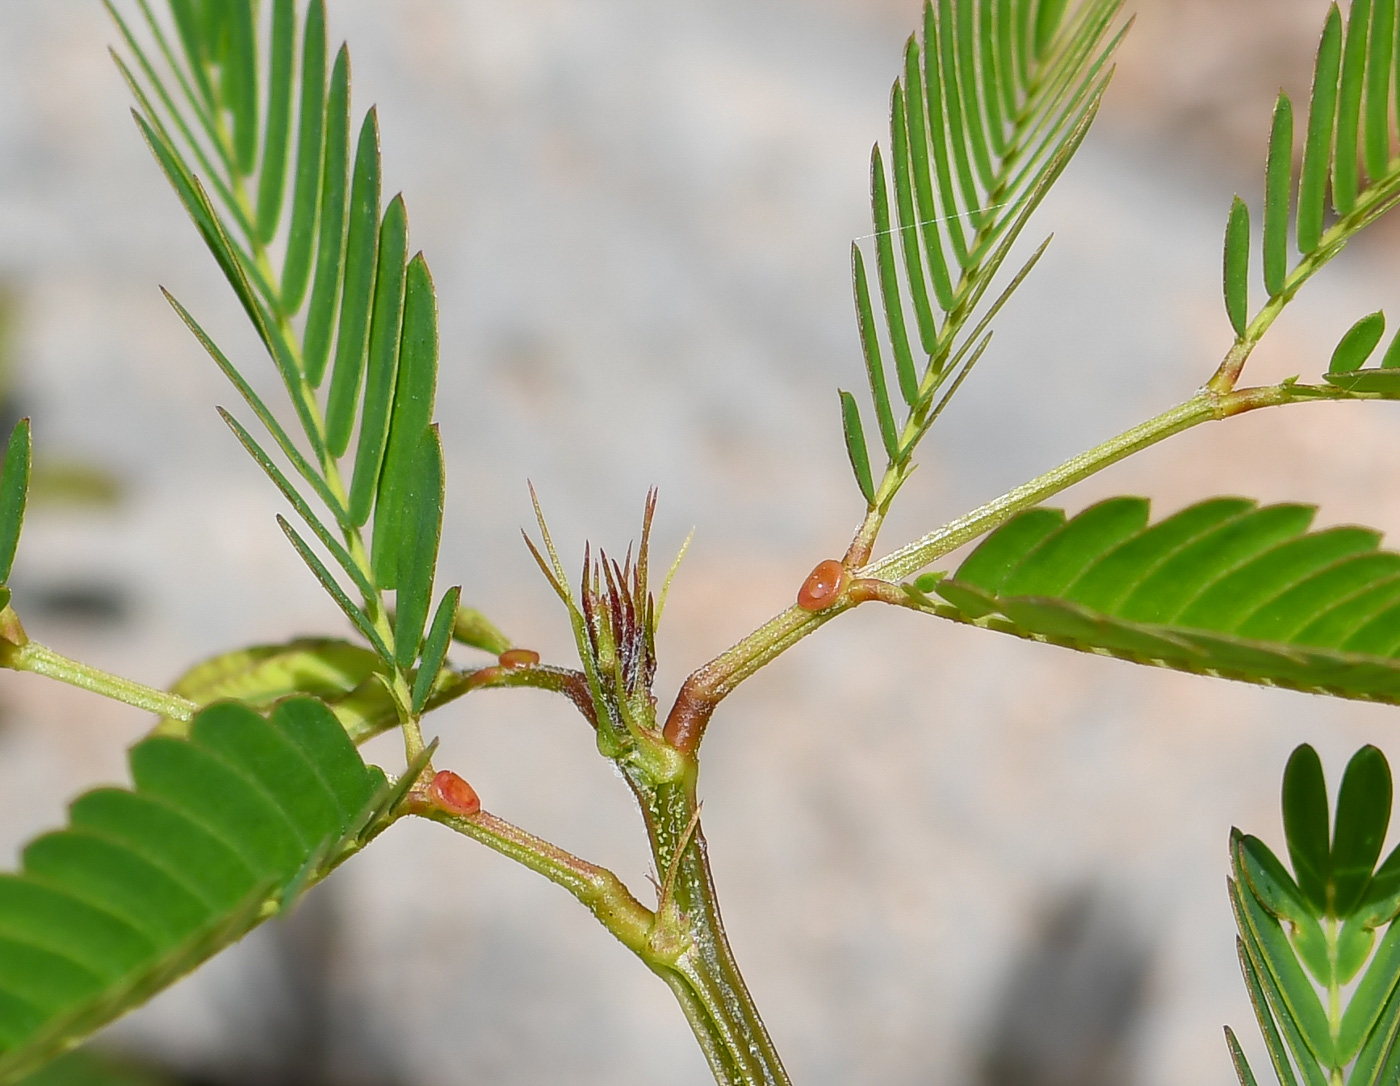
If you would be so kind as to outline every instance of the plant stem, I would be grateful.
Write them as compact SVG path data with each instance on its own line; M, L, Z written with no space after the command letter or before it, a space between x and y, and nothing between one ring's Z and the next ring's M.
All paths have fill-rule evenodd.
M611 934L635 953L644 955L654 924L654 914L639 902L613 872L583 860L484 810L472 815L456 815L420 801L411 806L412 813L439 823L479 842L541 875L568 891L587 907Z
M188 723L200 706L188 699L107 672L64 656L38 642L30 640L23 644L0 642L0 667L43 675L168 718Z
M644 907L614 873L581 859L483 810L473 815L457 815L437 807L422 795L410 802L410 812L442 824L493 849L564 888L590 910L602 925L672 989L720 1086L789 1086L790 1082L739 971L723 927L699 820L695 789L695 763L690 761L681 779L653 786L628 773L628 781L642 805L657 871L665 874L656 911Z
M896 582L924 568L955 549L1001 526L1021 511L1039 503L1131 455L1204 422L1218 420L1260 408L1305 401L1382 398L1375 394L1358 394L1331 387L1286 383L1223 393L1205 387L1187 401L1120 434L874 562L850 571L853 586L863 579ZM852 594L849 590L823 611L810 612L794 606L778 615L689 676L685 681L666 720L665 739L684 753L696 751L714 707L741 682L834 617L875 596L864 590Z
M671 986L720 1086L788 1086L790 1081L738 968L723 927L699 817L695 788L696 764L692 759L683 778L648 788L628 775L644 813L657 871L665 874L656 915L656 926L642 959Z

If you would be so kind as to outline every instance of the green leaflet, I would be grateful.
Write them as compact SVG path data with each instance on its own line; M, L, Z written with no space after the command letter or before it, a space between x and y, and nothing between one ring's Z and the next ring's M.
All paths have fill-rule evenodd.
M1379 858L1389 823L1392 795L1392 779L1386 759L1375 746L1366 746L1356 753L1347 767L1339 793L1332 846L1333 913L1343 917L1349 916L1360 903Z
M363 121L358 142L349 204L344 281L332 379L326 411L327 446L335 457L343 456L349 444L367 358L380 219L380 159L377 114L372 108Z
M902 76L892 91L890 155L874 150L871 168L873 244L880 299L877 307L864 257L856 246L851 265L857 318L877 428L886 454L885 474L896 489L910 471L913 450L970 368L957 363L980 354L987 341L987 323L1011 291L983 303L1021 231L1084 138L1108 78L1107 64L1122 35L1112 33L1121 0L960 0L925 5L922 40L911 37L906 46ZM854 467L857 449L869 448L856 411L843 398L842 423ZM887 484L873 476L868 487L858 466L856 480L868 504ZM896 378L902 402L895 406L889 385ZM903 259L896 257L893 235L899 233ZM885 357L893 359L894 376L887 375Z
M1392 61L1395 45L1396 0L1372 0L1363 119L1363 159L1368 176L1374 181L1383 178L1388 169L1391 152L1391 105Z
M293 184L292 207L282 282L283 307L292 312L301 310L308 285L320 203L327 106L325 13L323 0L313 0L307 11L303 45L297 155Z
M1236 830L1232 834L1232 856L1237 876L1242 879L1265 910L1289 926L1292 941L1299 957L1319 983L1326 984L1330 981L1333 971L1325 936L1316 915L1290 874L1262 841L1252 836L1242 836Z
M31 430L29 418L23 418L15 425L6 448L4 463L0 471L0 585L7 584L12 570L23 523L31 474Z
M924 157L922 182L915 182L911 176L909 132L909 106L905 101L902 87L896 82L892 95L892 124L891 167L894 183L901 250L904 256L907 281L910 287L920 345L925 355L931 356L937 349L937 332L922 266L923 256L920 239L920 221L915 209L915 191L919 184L928 185L928 166L922 130L918 133L920 155ZM915 119L921 130L924 120L920 114ZM946 281L946 268L940 272ZM889 277L896 278L892 268ZM912 379L913 369L911 360L910 373Z
M843 428L848 456L860 490L868 505L873 506L875 502L875 492L869 457L857 402L852 394L843 390L839 392L842 410Z
M223 79L224 99L233 119L235 157L239 171L246 176L252 175L257 164L259 125L259 84L253 0L223 0L227 7L227 44L220 68Z
M1121 498L1103 502L1069 521L1057 510L1034 509L1020 515L984 540L955 573L932 588L950 607L937 606L938 614L1024 637L1182 670L1361 699L1400 703L1400 555L1380 550L1378 533L1348 526L1308 532L1314 510L1297 504L1262 507L1242 498L1208 500L1148 525L1145 499Z
M1339 10L1334 4L1328 14L1316 57L1299 191L1297 219L1297 244L1300 252L1306 254L1316 250L1322 233L1327 182L1335 121L1342 39L1342 24Z
M1236 195L1230 214L1225 241L1223 278L1226 307L1231 324L1238 337L1243 337L1246 333L1249 320L1248 297L1250 226L1248 206Z
M406 671L417 658L430 604L443 517L444 483L441 445L436 425L421 432L411 479L402 497L402 545L397 594L394 638L397 664Z
M410 262L406 274L402 330L396 380L393 389L393 404L382 468L378 475L372 557L375 583L385 590L397 588L402 544L403 498L413 483L414 458L419 438L432 421L436 388L439 350L436 298L429 268L421 253Z
M197 664L178 679L169 689L201 706L225 699L235 699L261 712L294 695L312 695L327 705L349 730L362 728L365 705L372 694L380 694L381 708L393 717L393 707L376 676L384 674L384 664L376 653L348 642L329 638L300 638L281 644L259 645L222 654ZM186 737L190 724L163 718L155 733Z
M1237 955L1246 984L1251 1004L1264 1037L1271 1061L1279 1082L1284 1086L1297 1086L1297 1081L1260 980L1259 973L1250 957L1243 938L1236 938ZM1234 904L1234 885L1231 889L1232 905Z
M1339 215L1347 215L1355 208L1360 186L1358 171L1360 118L1365 77L1370 0L1353 0L1349 15L1342 60L1335 147L1332 168L1333 205Z
M314 387L320 387L329 360L336 317L339 311L342 272L345 253L345 230L349 183L349 130L350 120L348 51L342 46L334 63L328 93L325 120L325 141L315 271L307 313L303 344L304 368L308 382Z
M1233 1031L1227 1026L1225 1030L1227 1042L1240 1086L1257 1086L1257 1081L1250 1067L1243 1051Z
M918 401L918 378L904 318L903 303L900 292L889 209L888 191L882 157L878 145L872 150L871 181L879 287L885 310L886 326L894 357L899 387L907 405L913 406ZM904 110L898 103L893 115L901 116Z
M1376 312L1362 318L1343 336L1334 352L1328 368L1329 375L1350 374L1360 369L1374 352L1384 334L1386 321L1383 312Z
M461 586L454 586L444 593L425 639L419 670L414 680L411 699L411 709L414 714L421 713L433 691L452 639L460 598Z
M1330 847L1330 819L1326 786L1320 759L1311 746L1303 745L1294 751L1285 770L1282 801L1284 825L1290 858L1296 871L1299 885L1316 915L1323 915L1327 910L1327 888L1332 878Z
M382 828L388 788L382 772L365 765L333 714L313 698L284 701L268 720L235 703L220 703L198 714L188 739L154 737L137 744L130 753L133 789L100 788L73 801L68 828L39 837L24 850L21 872L0 879L0 1082L11 1082L171 982L281 908L288 888L319 880Z
M1281 93L1277 101L1274 117L1266 168L1266 192L1263 234L1263 265L1266 290L1271 298L1283 292L1288 269L1288 235L1292 184L1293 114L1291 102L1287 95Z
M485 651L493 655L498 655L512 648L512 642L479 611L471 607L459 606L453 621L452 636L454 641Z
M266 244L275 236L282 212L286 175L286 164L293 94L292 76L295 47L295 12L293 0L274 0L270 52L270 70L265 141L258 182L257 231L259 240Z
M408 230L403 198L397 195L386 210L380 230L374 301L369 341L363 404L350 501L350 520L357 526L363 526L369 518L378 488L394 398L403 323Z

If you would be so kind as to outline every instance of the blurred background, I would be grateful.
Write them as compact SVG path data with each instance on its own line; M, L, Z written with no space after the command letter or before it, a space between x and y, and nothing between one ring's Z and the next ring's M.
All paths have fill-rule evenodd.
M787 604L814 563L842 552L861 509L841 443L835 390L863 380L847 279L849 239L870 233L866 174L870 144L885 137L889 86L920 8L914 0L330 0L331 33L352 43L357 108L379 103L389 194L401 188L439 286L444 351L438 413L450 462L442 574L520 643L566 663L572 651L564 618L519 541L533 480L563 551L580 559L585 538L619 552L636 533L647 487L660 487L655 551L670 554L696 528L661 628L659 693ZM1400 756L1392 710L1141 669L868 607L803 643L725 702L710 731L702 785L714 870L734 948L794 1080L807 1086L1224 1086L1234 1080L1219 1028L1231 1022L1262 1060L1237 968L1224 882L1231 824L1280 842L1277 793L1286 754L1303 739L1318 745L1332 779L1363 741ZM275 529L276 496L212 411L236 399L158 295L168 285L249 370L268 373L232 299L138 137L106 48L116 37L95 0L0 0L0 371L7 413L33 414L40 489L14 575L16 605L32 634L73 655L157 685L226 647L342 629L342 621ZM704 1084L709 1075L670 994L561 891L439 826L402 824L321 887L289 922L268 926L104 1035L105 1045L157 1073L210 1084ZM891 548L1193 392L1229 346L1219 289L1220 243L1232 193L1258 203L1270 108L1280 85L1305 98L1326 0L1144 0L1099 125L1027 235L1057 234L1046 260L1002 318L993 348L931 437L883 541ZM1151 494L1163 512L1221 492L1320 504L1319 521L1400 530L1396 405L1315 405L1195 430L1065 494L1071 511L1114 492ZM570 709L541 693L492 691L435 715L445 765L472 780L488 808L616 871L643 894L648 862L631 802ZM86 786L125 779L123 749L151 724L142 714L30 676L0 675L0 856L6 864ZM1253 365L1260 379L1319 372L1339 334L1362 314L1394 302L1400 233L1382 224L1311 288ZM370 750L392 769L399 759L391 740Z

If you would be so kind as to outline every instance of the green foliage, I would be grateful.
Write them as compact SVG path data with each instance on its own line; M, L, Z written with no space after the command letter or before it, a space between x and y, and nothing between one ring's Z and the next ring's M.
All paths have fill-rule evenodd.
M338 721L321 703L305 697L284 700L267 720L238 703L220 702L199 713L186 739L154 735L130 750L133 789L102 788L73 801L68 828L39 837L25 848L20 874L0 876L0 1082L11 1082L182 975L255 925L288 907L301 891L321 878L385 827L401 796L376 768L366 766Z
M1239 933L1239 955L1251 998L1279 1083L1292 1086L1300 1075L1309 1086L1346 1082L1349 1086L1378 1086L1395 1081L1400 1062L1400 924L1391 923L1400 912L1400 848L1376 868L1391 815L1392 780L1385 756L1374 746L1363 747L1349 762L1338 795L1335 821L1329 818L1327 790L1320 761L1312 746L1295 749L1285 774L1282 796L1285 831L1293 874L1260 839L1232 831L1230 896ZM1253 1086L1255 1079L1232 1032L1226 1032L1241 1086Z
M987 538L951 576L928 588L952 606L928 604L940 614L1016 635L1171 668L1346 697L1400 703L1400 555L1380 549L1380 533L1350 526L1307 532L1316 510L1302 505L1260 506L1244 498L1220 498L1202 502L1150 525L1148 501L1127 496L1104 501L1067 520L1061 511L1039 508L1023 513Z
M1328 370L1328 375L1349 374L1361 368L1374 352L1384 334L1385 320L1383 313L1376 312L1361 319L1345 334L1334 351Z
M989 323L1040 257L1043 245L989 306L982 304L1017 238L1084 138L1111 73L1104 69L1122 34L1109 36L1122 0L961 0L925 5L922 37L908 39L903 77L893 85L889 169L878 145L872 152L871 175L875 257L880 305L879 320L862 249L853 245L852 262L857 318L879 438L886 456L886 471L878 487L871 476L867 442L854 397L841 393L843 428L855 478L870 508L886 507L911 469L914 449L987 346ZM890 395L885 346L892 357L900 404ZM902 260L896 257L894 236L898 235Z
M297 694L310 694L326 704L356 742L398 724L396 710L385 686L387 675L379 654L342 640L327 638L299 638L283 644L253 646L220 655L194 666L171 685L170 690L202 707L224 699L234 699L259 711L266 711L284 699ZM189 723L164 717L156 730L160 734L183 736L189 733Z
M341 47L328 76L324 0L313 0L302 14L291 0L273 2L262 45L256 4L191 0L172 3L175 40L146 0L135 0L139 18L129 21L108 2L133 62L117 61L138 103L136 121L160 165L238 297L282 379L301 428L301 440L293 439L235 366L173 298L176 310L255 413L294 472L289 478L243 427L226 415L239 438L332 557L336 573L297 535L293 544L395 675L395 695L408 713L408 677L417 653L437 551L442 485L440 459L422 450L432 420L437 361L437 314L431 278L421 253L410 258L407 211L401 196L382 204L378 120L373 108L364 115L351 165L349 53ZM428 570L414 566L408 597L394 602L410 619L395 629L384 593L401 587L397 558L406 539ZM293 114L297 119L295 167L290 169ZM333 356L329 390L318 392ZM373 522L373 541L362 540L362 529ZM359 601L339 580L348 578Z
M0 469L0 609L8 604L9 596L8 582L12 571L23 523L32 471L31 427L28 419L21 419L15 426L7 445L3 465Z
M1339 342L1322 383L1235 389L1251 350L1303 283L1400 198L1396 0L1362 0L1328 11L1304 125L1283 93L1273 112L1258 233L1265 302L1251 315L1253 239L1248 205L1236 197L1226 229L1222 286L1234 343L1215 376L1187 401L883 558L870 560L886 511L912 470L914 449L988 348L991 323L1046 250L1046 241L1009 277L1003 267L1027 224L1084 139L1111 74L1121 0L929 0L892 91L890 145L871 154L871 244L851 251L857 324L884 471L877 474L857 397L840 391L843 436L867 514L843 561L822 561L832 592L780 615L689 676L664 720L653 689L658 615L648 582L651 494L636 553L619 564L588 548L577 598L537 505L543 549L530 548L569 613L582 670L542 664L449 589L434 600L446 488L441 439L433 420L439 358L437 299L427 261L412 248L404 198L385 198L377 112L353 113L348 49L330 50L323 0L173 0L160 16L147 0L127 0L128 19L111 1L140 132L248 317L287 393L291 427L177 300L171 306L242 397L267 436L222 417L311 534L277 518L289 540L367 646L321 637L224 653L191 669L166 693L108 675L29 641L12 610L0 613L0 666L49 674L163 714L154 734L131 750L133 789L99 789L74 801L70 826L29 845L20 874L0 877L0 1084L25 1073L280 910L406 809L448 825L563 885L674 990L719 1081L732 1086L788 1082L720 929L695 796L699 743L720 699L784 650L852 606L877 600L1076 649L1234 679L1400 704L1400 558L1363 527L1310 531L1314 508L1216 497L1153 523L1145 498L1105 500L1072 518L1038 503L1125 456L1201 422L1308 399L1400 398L1400 335L1368 370L1386 329L1381 312L1364 317ZM1306 746L1289 761L1282 795L1290 870L1257 839L1234 833L1230 848L1241 966L1280 1083L1393 1085L1400 1071L1400 850L1379 862L1393 788L1385 758L1367 747L1348 766L1332 817L1320 759ZM485 812L466 780L431 766L419 718L439 704L485 686L533 686L567 696L587 720L645 813L660 900L644 908L617 877ZM30 477L28 420L15 427L0 476L0 603L5 603ZM408 769L394 789L353 744L398 725ZM955 573L898 582L984 535ZM487 667L458 671L447 658L454 641L498 655ZM1243 1086L1256 1082L1233 1032L1229 1050ZM1300 168L1294 171L1295 129L1305 131Z
M1247 238L1243 238L1239 206L1232 208L1226 246L1227 279L1226 306L1239 341L1254 342L1265 332L1280 309L1319 268L1333 258L1353 236L1400 200L1400 160L1394 155L1400 63L1400 51L1395 48L1395 0L1359 0L1351 4L1346 24L1336 3L1330 7L1317 52L1300 171L1295 179L1292 168L1295 149L1293 103L1285 92L1278 97L1266 164L1261 268L1268 301L1251 321L1242 309L1248 272ZM1291 231L1300 258L1290 264L1288 240Z
M1245 334L1248 322L1248 290L1250 223L1248 206L1237 196L1232 206L1228 223L1224 259L1224 288L1229 319L1237 334L1241 336Z

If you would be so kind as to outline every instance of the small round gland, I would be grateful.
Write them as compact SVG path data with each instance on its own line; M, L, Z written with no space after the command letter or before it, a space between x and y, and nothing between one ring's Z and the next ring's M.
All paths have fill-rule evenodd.
M511 649L499 655L498 659L500 666L509 669L516 669L535 665L540 662L540 653L527 649Z
M429 787L429 797L435 806L451 814L465 817L477 814L481 808L479 796L469 783L453 771L443 769L435 775Z
M838 561L830 559L818 564L805 581L798 593L797 600L798 606L805 610L813 612L824 610L836 602L845 588L848 580L848 575L844 566Z

